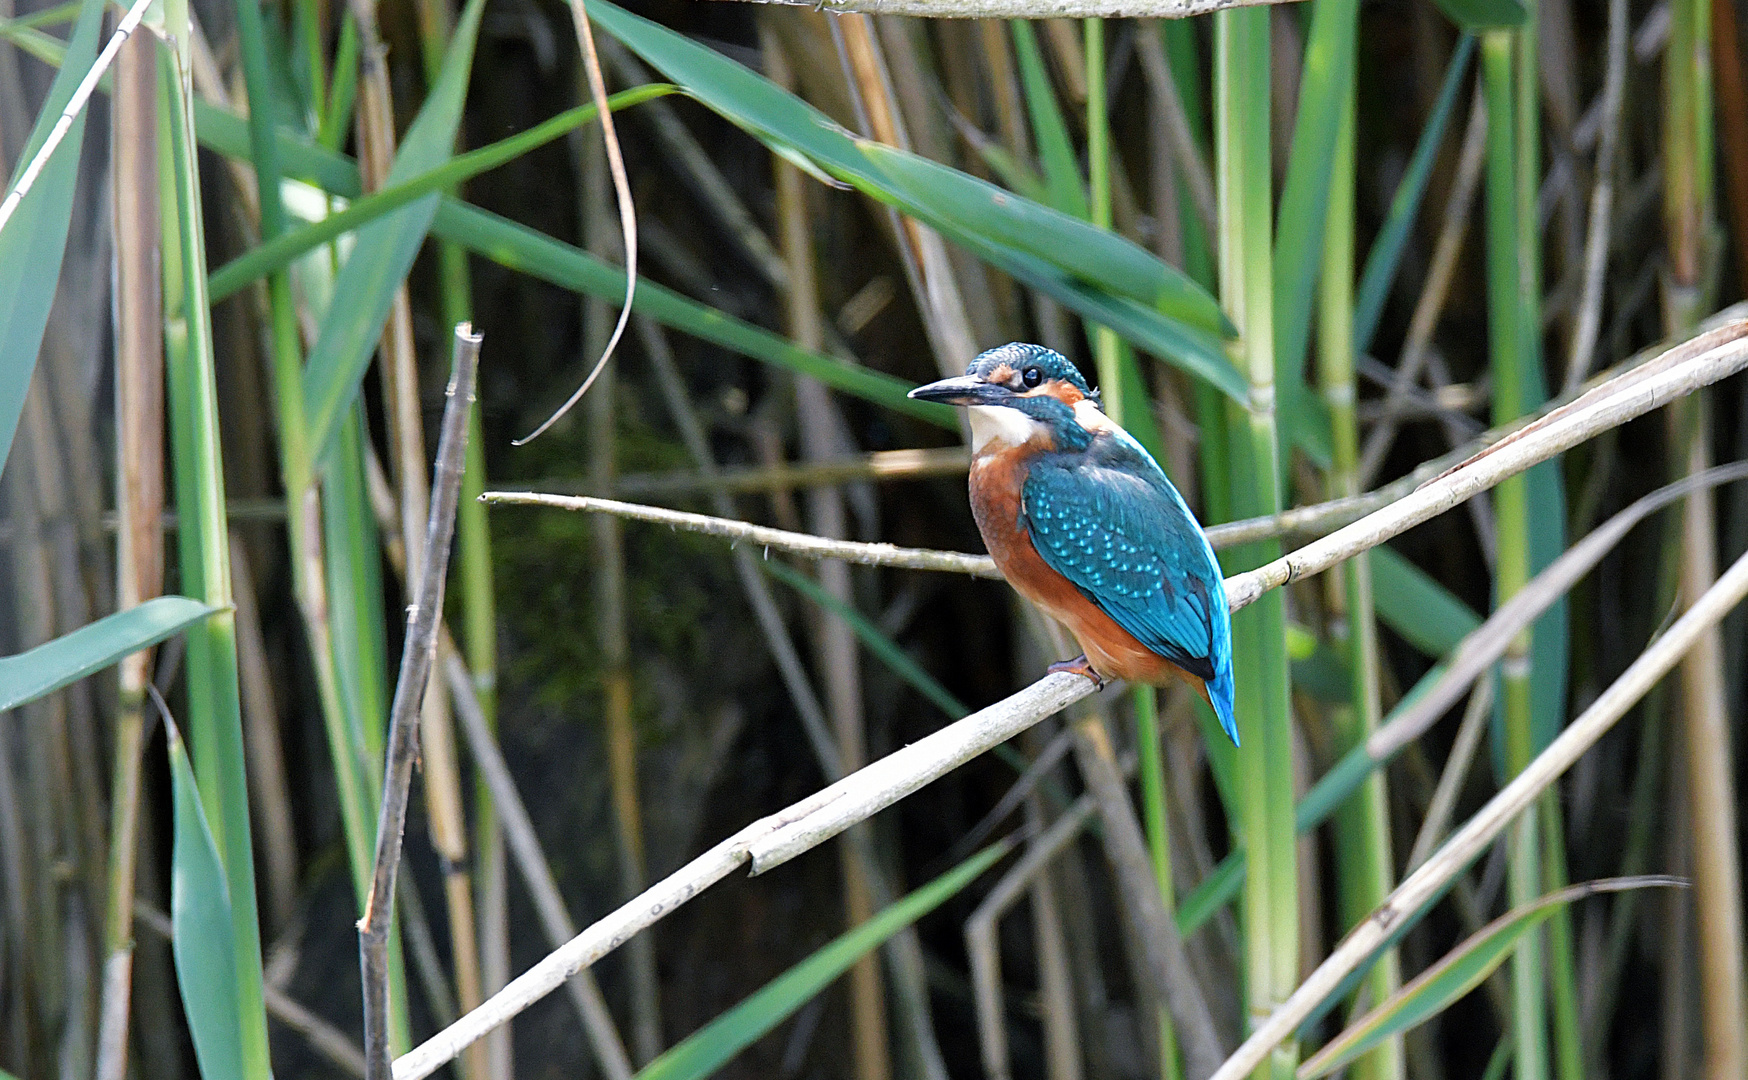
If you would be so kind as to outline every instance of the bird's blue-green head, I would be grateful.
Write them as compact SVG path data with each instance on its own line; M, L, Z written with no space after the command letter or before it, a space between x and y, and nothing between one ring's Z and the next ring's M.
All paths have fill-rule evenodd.
M971 362L965 375L913 388L909 397L968 407L975 453L995 442L1017 447L1042 440L1054 449L1083 449L1098 429L1108 423L1098 405L1098 396L1072 362L1057 352L1039 345L1015 342L985 351Z

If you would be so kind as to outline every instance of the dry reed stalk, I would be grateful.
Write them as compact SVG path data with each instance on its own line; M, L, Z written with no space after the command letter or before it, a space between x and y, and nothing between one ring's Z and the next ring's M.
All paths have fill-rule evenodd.
M150 36L132 40L118 52L114 74L111 134L114 202L117 501L116 608L123 611L162 592L163 538L157 523L164 505L163 456L164 405L161 292L157 253L161 234L158 215L157 82L155 41ZM137 859L146 684L150 681L151 651L142 651L125 657L118 666L119 700L113 744L105 946L94 1076L99 1080L121 1080L126 1075L134 951L132 927Z

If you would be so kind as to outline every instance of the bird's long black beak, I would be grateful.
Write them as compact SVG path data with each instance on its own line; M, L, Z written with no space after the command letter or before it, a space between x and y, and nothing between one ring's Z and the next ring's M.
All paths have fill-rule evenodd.
M962 376L942 380L914 388L907 394L910 398L944 403L952 405L1003 405L1015 396L1011 390L998 384L988 383L970 376Z

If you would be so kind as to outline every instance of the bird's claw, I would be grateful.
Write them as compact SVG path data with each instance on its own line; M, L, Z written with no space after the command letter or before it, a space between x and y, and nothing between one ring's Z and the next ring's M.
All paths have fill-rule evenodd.
M1083 654L1075 659L1055 662L1048 666L1047 672L1052 674L1061 672L1084 676L1093 682L1097 691L1102 691L1107 683L1092 667L1087 657Z

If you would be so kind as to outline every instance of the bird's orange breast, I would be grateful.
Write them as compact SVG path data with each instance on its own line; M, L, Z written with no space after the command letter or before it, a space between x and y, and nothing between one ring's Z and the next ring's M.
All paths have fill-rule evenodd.
M1100 676L1162 686L1174 678L1183 679L1205 695L1201 681L1146 647L1042 559L1023 523L1020 497L1026 474L1026 460L1035 450L1030 447L999 447L975 458L970 471L970 505L990 555L1011 585L1071 632Z

